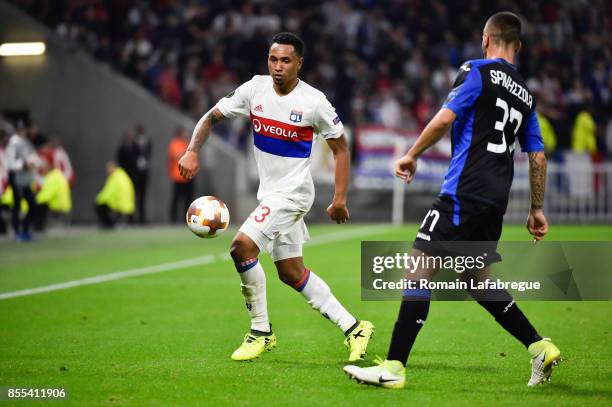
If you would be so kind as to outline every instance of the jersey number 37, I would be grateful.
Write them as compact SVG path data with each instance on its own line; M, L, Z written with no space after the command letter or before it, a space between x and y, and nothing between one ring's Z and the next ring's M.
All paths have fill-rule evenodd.
M507 143L504 134L504 130L508 121L515 124L513 131L515 136L521 125L523 118L522 113L513 108L509 108L508 103L504 100L498 97L496 101L496 106L500 108L503 112L503 117L501 121L496 121L493 128L501 133L501 143L497 144L490 142L487 145L487 150L498 154L505 153L507 149ZM514 148L514 144L510 148L511 152Z

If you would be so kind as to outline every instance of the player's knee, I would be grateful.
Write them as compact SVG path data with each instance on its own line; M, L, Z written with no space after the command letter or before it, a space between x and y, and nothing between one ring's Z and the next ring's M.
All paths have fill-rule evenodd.
M297 278L296 280L293 276L280 272L278 274L280 280L287 285L292 286L297 282Z
M237 238L232 241L230 248L230 254L235 263L243 262L257 256L258 252L256 246L250 242L245 239Z
M245 250L244 249L244 243L238 240L234 240L231 244L230 249L230 254L235 263L238 263L246 260L244 254Z
M278 272L279 279L284 283L290 286L293 286L298 283L304 271L303 269L299 271L296 269L284 268L286 269L279 269Z
M281 261L276 263L279 279L284 283L288 285L293 287L298 284L306 272L306 270L303 264L294 263L290 262Z

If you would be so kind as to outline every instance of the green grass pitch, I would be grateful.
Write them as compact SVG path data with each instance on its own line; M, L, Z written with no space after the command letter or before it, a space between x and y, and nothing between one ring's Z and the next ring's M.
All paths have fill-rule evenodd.
M347 354L340 331L308 306L300 295L279 281L268 255L259 256L267 273L269 310L279 346L256 362L236 363L228 357L240 343L249 325L235 269L225 254L232 231L215 240L196 239L185 228L156 228L105 233L85 232L24 245L0 240L0 294L111 273L209 255L216 256L206 264L0 301L0 387L67 387L70 405L168 405L405 406L442 404L463 405L612 405L611 331L612 302L535 302L520 304L542 335L551 336L567 359L555 371L551 384L529 390L526 386L530 370L526 350L503 330L473 302L433 302L426 327L417 340L407 368L407 387L399 392L363 386L348 380L342 371ZM361 240L410 240L415 234L416 226L327 225L310 227L313 243L304 249L306 263L327 281L336 295L357 317L373 321L377 328L365 362L370 365L375 355L385 356L398 306L395 302L360 302L359 250ZM552 226L549 240L610 240L612 227ZM522 227L506 226L504 240L528 240L528 236ZM12 401L17 406L42 403L29 401Z

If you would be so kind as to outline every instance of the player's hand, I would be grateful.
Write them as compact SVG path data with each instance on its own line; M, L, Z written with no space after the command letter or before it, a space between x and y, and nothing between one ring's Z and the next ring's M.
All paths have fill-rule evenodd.
M395 175L408 183L412 181L416 172L417 166L417 159L410 154L406 154L396 161L395 166Z
M179 171L180 175L184 178L190 180L196 175L199 170L199 158L197 153L192 151L186 151L184 155L180 158L178 163Z
M546 218L542 209L531 209L528 217L526 227L530 234L534 237L535 241L540 241L548 231L548 222Z
M333 202L327 207L327 212L332 220L336 221L337 224L346 223L349 218L349 212L347 207L345 203L337 203Z

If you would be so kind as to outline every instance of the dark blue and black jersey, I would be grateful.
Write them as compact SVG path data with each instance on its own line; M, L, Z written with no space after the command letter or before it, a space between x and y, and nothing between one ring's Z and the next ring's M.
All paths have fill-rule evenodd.
M502 59L470 60L462 66L453 87L443 107L451 110L458 116L452 127L452 159L439 195L450 197L455 204L453 223L458 225L462 205L468 205L472 202L491 205L503 213L506 209L514 172L513 153L516 139L518 139L523 152L543 151L543 143L535 112L535 102L523 79L514 66Z

